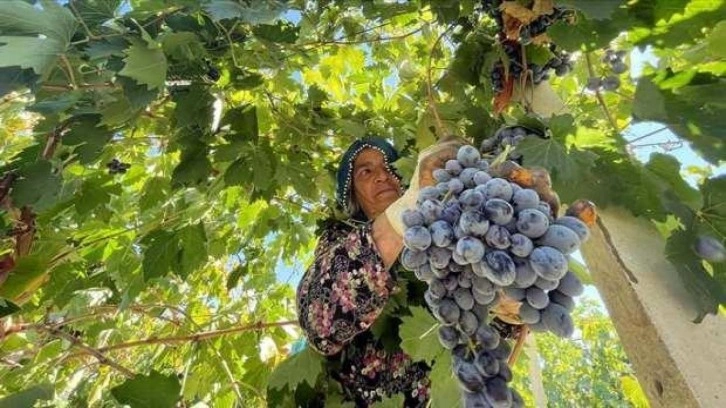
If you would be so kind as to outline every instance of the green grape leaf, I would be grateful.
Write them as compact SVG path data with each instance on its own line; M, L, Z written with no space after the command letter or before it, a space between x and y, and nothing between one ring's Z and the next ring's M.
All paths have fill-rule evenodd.
M0 318L2 318L13 314L21 310L20 306L19 306L7 299L0 298Z
M456 379L453 374L452 367L452 358L450 352L442 348L437 356L429 377L431 381L430 395L432 408L445 408L461 405L461 391Z
M708 50L711 55L716 58L726 58L726 21L720 21L712 30L708 38Z
M309 347L281 362L270 375L268 386L272 389L282 389L287 386L291 390L296 389L298 384L305 382L312 387L314 387L323 370L323 358Z
M231 142L238 141L250 141L256 144L259 136L259 128L258 124L257 111L255 105L243 105L245 106L236 107L226 112L220 123L220 127L229 126L230 132L225 135L225 138Z
M11 194L14 204L19 207L25 205L33 206L40 209L45 208L52 204L60 190L62 183L61 179L57 174L53 174L51 162L44 160L40 160L20 170L21 178L14 182Z
M694 210L698 210L702 206L703 202L700 192L689 185L682 177L680 173L681 164L674 156L659 153L653 153L645 167L655 176L659 178L663 184L664 188L670 191L682 202Z
M179 242L179 252L177 258L176 274L185 279L192 272L203 266L207 259L207 239L204 224L200 222L199 223L187 226L176 232L176 237Z
M530 44L525 47L525 53L527 60L527 64L536 64L540 66L544 66L554 55L547 46Z
M136 375L133 379L128 379L122 384L111 389L111 394L119 403L128 405L132 408L171 408L175 407L180 398L181 386L176 375L164 375L153 370L149 375Z
M54 393L54 387L49 383L43 383L41 384L32 386L16 393L6 396L0 400L0 408L30 408L35 407L38 402L52 400Z
M151 177L145 183L139 202L139 209L142 211L148 211L164 202L170 193L169 180L162 177Z
M599 20L589 19L579 12L576 19L576 24L571 24L561 21L556 23L548 28L547 34L558 47L568 51L591 50L595 50L607 46L623 29L627 29L630 19L624 10L619 10L614 14L612 19L604 20Z
M112 194L117 195L121 192L120 186L115 184L109 186L102 183L107 180L99 179L88 179L81 184L80 192L74 201L74 205L77 213L81 216L87 216L98 207L103 206L109 203Z
M268 24L273 22L277 17L281 13L285 10L285 2L277 0L267 1L263 3L248 3L252 5L248 6L229 0L212 0L203 7L215 21L230 19L238 19L243 22L253 24Z
M48 258L54 254L36 254L22 257L16 261L15 267L11 270L6 280L0 288L0 297L14 301L19 301L23 297L35 289L45 277L49 270L48 266Z
M399 328L399 335L401 339L401 349L409 355L415 361L422 361L431 362L440 354L443 349L439 342L437 329L438 325L436 321L426 309L422 307L410 307L411 316L405 316L401 318L402 322Z
M243 278L249 274L249 268L247 263L243 263L245 264L239 265L232 270L229 274L226 283L227 290L231 290L237 286L239 280Z
M374 404L374 407L387 408L399 408L404 406L404 401L405 399L403 394L398 393L389 397L385 396L382 399L382 400Z
M282 21L279 21L274 25L263 24L254 26L253 31L254 35L264 40L272 42L293 44L297 39L299 34L300 28L291 23Z
M610 19L617 8L622 6L622 2L618 0L560 0L558 4L570 6L579 9L590 18L596 20Z
M205 145L199 144L193 147L189 148L182 151L180 162L173 171L171 183L173 188L178 188L200 184L206 181L212 171L211 163L207 155L207 150Z
M144 281L146 281L166 275L174 265L178 250L177 240L174 234L170 232L162 230L156 230L145 237L143 241L148 242L148 245L143 253L143 260L142 264Z
M186 31L184 32L179 32L169 33L164 36L161 42L163 47L164 53L172 59L178 61L194 61L206 55L206 50L195 33Z
M648 120L661 121L668 120L668 117L664 98L659 89L648 77L639 79L637 86L633 106L633 113L639 120Z
M162 88L166 79L167 61L162 49L160 48L149 46L139 41L135 41L125 52L126 55L124 68L118 73L133 79L141 85L146 85L148 89Z
M65 133L62 139L62 143L72 146L76 146L74 150L78 157L81 164L90 164L97 160L106 145L113 138L113 132L99 124L99 116L85 115L75 121L69 131Z

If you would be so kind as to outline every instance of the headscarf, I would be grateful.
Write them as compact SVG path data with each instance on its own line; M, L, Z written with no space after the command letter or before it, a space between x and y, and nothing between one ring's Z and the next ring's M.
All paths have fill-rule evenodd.
M360 153L366 148L371 148L377 150L382 153L385 162L388 170L393 176L400 180L401 178L390 165L398 159L398 153L392 145L384 139L377 137L369 137L357 140L346 150L339 163L337 174L337 185L336 198L339 204L346 213L350 213L349 200L352 191L353 171L353 164ZM356 214L352 214L353 219L364 221L368 219L362 211L358 211Z

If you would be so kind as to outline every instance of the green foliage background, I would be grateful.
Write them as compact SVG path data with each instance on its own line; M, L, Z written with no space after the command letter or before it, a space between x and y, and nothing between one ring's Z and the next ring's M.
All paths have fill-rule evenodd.
M135 400L158 407L204 403L214 407L263 405L271 369L286 357L287 346L300 335L294 325L294 288L276 280L274 270L280 263L308 265L315 242L314 224L332 211L335 158L355 139L370 133L390 138L403 155L398 168L409 175L416 152L438 138L430 100L449 131L479 143L503 123L534 119L516 103L500 116L493 113L488 71L500 53L493 21L479 12L476 0L386 2L382 1L87 0L67 2L7 0L0 3L0 175L4 204L0 211L0 256L11 254L28 224L18 222L23 208L35 215L32 249L4 273L0 293L6 336L0 343L0 395L9 395L0 404L44 400L58 406L114 406ZM672 155L655 155L645 166L632 157L622 131L635 122L656 121L667 125L712 165L725 160L726 6L722 0L614 1L563 0L579 10L576 26L553 26L550 36L562 48L574 52L575 72L551 83L571 112L546 121L554 137L520 145L526 165L541 165L550 170L563 201L586 196L601 206L620 205L658 224L668 242L667 257L674 262L703 314L716 313L726 300L725 264L710 264L697 259L690 247L698 234L707 233L723 241L726 236L726 179L705 173L697 189L683 181L681 165ZM582 91L588 78L605 70L599 60L608 44L617 49L651 46L660 60L658 67L646 67L641 78L625 78L619 91L595 95ZM106 165L113 157L132 165L126 174L109 174ZM547 389L551 401L567 400L567 390ZM623 357L603 356L608 367ZM542 340L543 355L556 346Z

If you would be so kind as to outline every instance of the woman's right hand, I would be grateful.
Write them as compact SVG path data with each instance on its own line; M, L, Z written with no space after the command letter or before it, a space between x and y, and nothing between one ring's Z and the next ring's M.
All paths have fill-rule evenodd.
M414 185L414 181L418 181L417 188L425 187L435 185L436 181L433 176L434 170L445 167L447 161L456 158L459 148L468 143L463 139L458 137L450 136L440 140L435 144L425 149L419 153L418 160L418 166L410 184Z

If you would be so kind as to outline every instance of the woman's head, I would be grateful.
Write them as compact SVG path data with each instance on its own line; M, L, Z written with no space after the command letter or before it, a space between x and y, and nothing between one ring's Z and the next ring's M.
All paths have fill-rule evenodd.
M342 158L338 172L338 200L349 216L362 220L372 219L381 213L401 195L400 179L391 168L390 163L397 160L397 152L384 140L376 137L357 141L348 149Z

